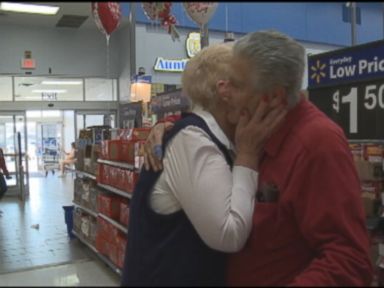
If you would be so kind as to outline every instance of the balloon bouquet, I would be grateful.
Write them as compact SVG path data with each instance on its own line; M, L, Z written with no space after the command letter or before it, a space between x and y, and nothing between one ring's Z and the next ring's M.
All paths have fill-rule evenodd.
M205 44L208 45L208 37L207 32L208 34L207 24L212 17L216 10L218 6L218 2L184 2L183 5L186 12L192 20L200 26L201 38L205 40Z
M116 30L120 23L121 15L121 10L119 2L92 2L92 13L97 26L102 33L106 35L107 47L107 74L109 78L109 41L111 33Z
M149 19L155 21L160 21L161 25L166 28L168 32L171 36L173 41L175 41L175 39L179 40L179 34L175 26L176 22L175 16L171 14L172 2L143 2L142 5L144 12Z

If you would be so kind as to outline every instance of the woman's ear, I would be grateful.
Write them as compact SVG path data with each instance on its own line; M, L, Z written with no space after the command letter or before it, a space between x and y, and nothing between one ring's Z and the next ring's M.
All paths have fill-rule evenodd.
M228 81L224 80L218 80L216 84L216 89L218 97L220 100L226 103L229 101L229 92Z

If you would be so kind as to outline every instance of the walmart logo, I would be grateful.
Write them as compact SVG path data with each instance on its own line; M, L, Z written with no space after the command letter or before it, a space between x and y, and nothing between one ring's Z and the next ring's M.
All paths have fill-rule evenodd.
M321 64L319 60L318 59L315 66L311 66L311 69L313 72L311 76L311 79L316 79L316 83L319 84L321 79L322 78L326 77L326 74L322 71L326 68L326 64Z

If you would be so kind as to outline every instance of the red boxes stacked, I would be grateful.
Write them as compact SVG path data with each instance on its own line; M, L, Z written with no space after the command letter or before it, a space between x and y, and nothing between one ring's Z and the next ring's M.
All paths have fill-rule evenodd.
M97 178L97 182L106 185L108 185L129 193L132 193L137 182L139 176L138 172L137 172L123 168L116 167L109 165L103 164L99 164Z
M120 201L118 197L118 196L113 195L99 194L98 197L98 211L108 217L115 220L118 220L120 215Z
M124 267L123 266L125 253L125 248L127 240L125 235L121 232L114 226L99 216L97 218L98 230L95 243L96 243L96 249L103 255L109 258L114 264L120 268Z
M125 253L127 242L127 240L125 236L120 233L116 239L117 256L117 260L116 263L114 262L119 268L123 268L124 263Z
M101 157L104 159L114 161L120 161L135 165L135 156L138 156L140 147L144 142L148 136L151 128L135 128L133 129L121 129L120 132L119 139L113 140L107 140L102 142L101 153Z

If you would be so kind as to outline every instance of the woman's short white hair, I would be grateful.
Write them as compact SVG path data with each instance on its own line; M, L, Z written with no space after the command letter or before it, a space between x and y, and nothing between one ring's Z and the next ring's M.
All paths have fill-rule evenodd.
M192 107L196 104L200 105L206 110L211 110L215 105L217 100L216 95L216 83L220 80L228 80L229 76L229 67L233 54L233 43L221 43L209 46L203 49L191 59L188 62L182 74L182 84L183 94L188 96L192 103Z
M234 46L234 55L246 59L251 66L251 72L255 80L255 90L262 93L270 92L277 87L284 87L286 90L288 103L291 108L300 100L299 93L301 89L305 64L305 48L293 39L283 34L276 31L258 31L244 36L237 41Z

